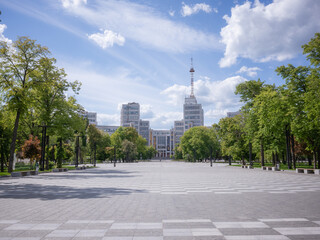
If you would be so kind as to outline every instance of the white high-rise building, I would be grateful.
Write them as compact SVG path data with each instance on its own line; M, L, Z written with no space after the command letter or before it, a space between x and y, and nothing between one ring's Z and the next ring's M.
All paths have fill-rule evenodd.
M90 124L97 125L97 113L95 112L91 112L85 111L80 114L83 116L83 117L88 119L88 123Z
M124 104L122 105L121 114L121 121L120 125L124 127L133 127L139 132L140 111L140 107L139 103L137 103L133 102L133 103Z
M204 115L202 105L197 103L197 101L194 95L190 95L190 97L186 97L185 100L185 102L183 106L183 113L184 127L184 131L186 131L192 127L197 126L203 126L204 124Z
M124 104L122 105L121 114L121 126L126 127L134 127L137 131L139 135L140 135L147 140L147 144L149 144L149 133L150 125L149 121L141 120L140 117L140 107L139 103L131 102L133 103Z

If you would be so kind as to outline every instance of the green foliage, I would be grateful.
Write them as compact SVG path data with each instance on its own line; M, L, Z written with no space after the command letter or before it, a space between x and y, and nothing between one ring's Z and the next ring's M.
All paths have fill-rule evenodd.
M182 153L184 159L195 161L200 160L207 159L215 155L216 151L218 151L219 145L216 133L212 130L206 127L199 126L201 127L194 127L185 132L181 138L181 142L180 144Z
M248 150L247 152L248 147L247 146L245 133L244 128L245 123L243 115L236 115L235 117L229 118L224 118L220 119L219 124L219 133L221 144L222 155L227 156L232 156L236 160L244 159L247 158Z
M122 145L121 149L124 155L126 161L129 162L133 161L137 155L137 149L136 145L132 142L126 139L122 142Z

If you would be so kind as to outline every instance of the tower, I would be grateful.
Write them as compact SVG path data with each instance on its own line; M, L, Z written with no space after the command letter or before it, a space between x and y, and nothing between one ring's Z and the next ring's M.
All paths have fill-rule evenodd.
M189 73L190 71L191 81L191 92L190 97L192 97L193 99L194 95L194 73L195 71L193 67L193 58L191 58L191 67Z

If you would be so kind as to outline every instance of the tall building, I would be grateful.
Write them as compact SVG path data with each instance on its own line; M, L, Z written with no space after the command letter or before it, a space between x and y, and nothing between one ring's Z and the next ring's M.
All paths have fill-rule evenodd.
M140 118L139 125L139 135L140 135L147 140L147 145L149 145L149 135L150 125L149 121L141 120Z
M124 104L122 105L121 114L121 126L126 127L134 127L137 131L139 135L140 135L147 140L147 144L149 144L149 133L150 125L149 121L141 120L140 117L140 107L139 103L131 102L133 103Z
M184 131L186 131L192 127L197 126L203 126L204 124L204 117L202 105L197 103L196 96L195 98L194 91L194 73L195 71L193 67L193 62L191 57L191 67L189 73L190 71L191 83L191 92L190 96L185 98L185 102L183 106L183 113L184 127Z
M120 125L124 127L133 127L139 132L140 111L140 107L139 103L131 102L133 103L124 104L122 105L121 114L121 121Z
M184 121L182 120L178 121L174 121L174 126L173 130L174 138L174 147L176 146L178 146L176 145L180 143L180 138L183 136L184 132Z
M107 133L111 136L119 127L120 126L112 126L100 125L95 126L100 130L102 130L102 131Z
M91 112L85 111L80 114L83 116L83 117L88 119L88 123L91 124L97 125L97 113L95 112Z

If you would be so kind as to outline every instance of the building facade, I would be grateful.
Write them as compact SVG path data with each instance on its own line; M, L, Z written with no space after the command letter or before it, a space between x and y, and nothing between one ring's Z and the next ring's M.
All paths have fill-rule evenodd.
M197 103L196 97L194 95L190 95L190 97L186 97L185 100L185 102L183 106L183 113L184 127L184 131L186 131L192 127L197 126L203 126L204 124L204 115L202 105Z
M147 140L147 145L149 145L149 135L150 125L149 121L141 120L140 118L139 125L139 135L140 135Z
M150 146L152 146L156 149L157 153L156 154L156 158L165 159L167 159L171 157L174 153L174 137L173 130L150 130Z
M80 114L81 115L85 118L88 119L88 123L90 124L97 125L97 113L95 112L91 112L85 111Z
M120 126L112 126L100 125L95 126L100 130L107 133L111 136Z
M140 114L140 107L139 103L131 102L133 103L124 104L122 105L121 114L120 125L124 127L134 127L139 133Z

